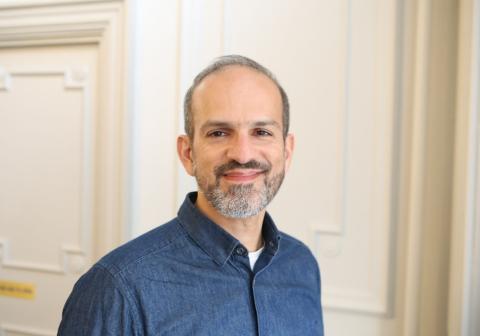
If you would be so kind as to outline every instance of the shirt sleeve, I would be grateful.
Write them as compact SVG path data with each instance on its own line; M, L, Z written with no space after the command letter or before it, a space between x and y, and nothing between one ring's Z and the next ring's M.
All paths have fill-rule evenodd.
M97 336L122 335L126 336L140 335L136 330L130 303L128 302L125 291L121 289L116 280L108 271L100 266L95 266L85 274L80 279L75 285L72 292L66 302L62 314L62 320L59 327L58 335L63 336Z

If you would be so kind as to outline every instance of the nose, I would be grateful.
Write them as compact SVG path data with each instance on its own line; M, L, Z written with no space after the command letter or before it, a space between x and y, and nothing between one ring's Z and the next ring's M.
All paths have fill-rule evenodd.
M247 135L238 134L234 137L231 140L227 150L227 155L228 159L237 161L239 163L244 164L248 162L253 159L254 151L253 145Z

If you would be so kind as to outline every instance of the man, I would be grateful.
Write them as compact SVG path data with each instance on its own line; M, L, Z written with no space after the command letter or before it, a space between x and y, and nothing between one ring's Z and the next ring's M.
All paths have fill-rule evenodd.
M294 136L288 133L289 107L285 92L270 72L256 62L241 56L225 56L218 59L198 75L186 95L184 107L186 135L178 137L177 147L180 160L188 173L196 178L199 192L188 194L175 219L135 239L104 257L78 281L65 305L59 335L313 335L323 335L323 322L320 298L320 276L316 261L306 246L277 229L265 208L278 191L291 160L294 144Z

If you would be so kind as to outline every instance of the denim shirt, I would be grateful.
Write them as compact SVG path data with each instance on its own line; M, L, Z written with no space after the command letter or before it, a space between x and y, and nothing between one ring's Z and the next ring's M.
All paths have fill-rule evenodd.
M246 248L236 239L207 218L195 207L196 193L190 193L178 212L178 217L114 250L99 261L76 283L65 305L58 334L71 336L80 335L96 336L117 335L271 335L323 335L323 321L320 297L320 278L318 266L314 257L304 244L278 230L269 215L265 215L262 230L265 246L252 272L250 267Z

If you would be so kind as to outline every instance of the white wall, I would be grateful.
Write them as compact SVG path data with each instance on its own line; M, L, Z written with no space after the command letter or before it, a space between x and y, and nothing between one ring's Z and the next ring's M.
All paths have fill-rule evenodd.
M131 81L128 85L128 93L132 112L129 126L132 132L131 147L132 153L130 165L131 171L131 192L130 196L131 216L131 236L135 236L171 219L176 214L176 177L178 168L176 158L176 140L179 110L179 37L180 33L179 12L179 1L133 1L128 3L130 16L129 25L129 48L128 52L130 56L129 69Z

